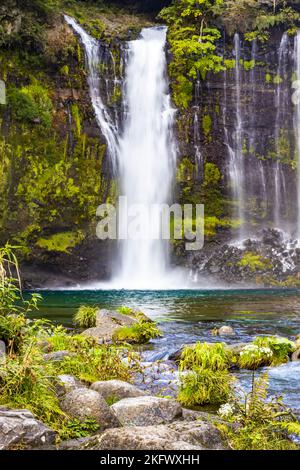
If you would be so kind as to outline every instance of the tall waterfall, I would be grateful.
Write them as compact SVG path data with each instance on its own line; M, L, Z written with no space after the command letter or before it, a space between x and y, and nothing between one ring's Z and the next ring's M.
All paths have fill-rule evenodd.
M99 42L89 35L85 31L75 20L67 15L65 15L65 20L74 30L80 37L85 50L88 73L88 81L91 99L98 125L106 140L108 146L108 150L114 169L116 169L118 154L118 128L114 121L111 117L101 97L100 90L100 79L99 75L100 55L100 46Z
M241 241L244 237L244 231L245 215L244 211L245 207L245 185L243 145L243 125L241 99L241 67L240 63L241 55L241 47L239 34L236 33L234 37L235 74L236 105L235 128L233 139L233 147L229 147L229 173L232 192L237 208L237 216L241 223L241 228L239 232L239 238Z
M299 241L300 239L300 104L299 81L297 87L297 94L295 102L295 112L294 121L296 141L296 146L298 161L298 172L297 193L297 203L298 211L297 224L296 235ZM298 82L300 79L300 32L299 30L295 38L295 48L294 53L295 67L296 77Z
M100 44L83 30L74 19L66 15L66 21L80 37L85 50L88 70L88 80L91 98L98 125L107 142L109 155L115 169L119 174L121 194L127 197L127 208L142 205L148 210L149 218L143 226L136 226L136 239L121 240L120 245L120 258L112 285L124 288L144 289L164 287L171 282L168 276L168 241L161 240L161 211L150 209L155 205L167 204L170 200L171 186L175 169L176 147L172 132L175 111L172 107L167 83L165 46L167 29L163 27L148 28L143 30L139 39L128 43L125 61L125 83L123 88L124 130L122 134L118 128L118 119L110 114L101 96L101 67ZM127 209L123 210L119 221L120 231L124 233L127 222ZM155 234L157 239L150 238ZM105 88L108 93L107 82Z
M126 116L123 135L120 140L120 151L119 160L120 168L121 190L122 194L127 196L128 207L137 204L143 204L149 211L149 224L141 228L140 232L142 236L137 240L123 240L121 250L121 272L116 281L123 287L147 288L155 283L155 287L162 287L166 282L168 259L168 245L166 241L159 239L153 240L149 235L154 233L160 236L161 215L159 211L150 211L152 205L168 203L170 199L171 185L174 172L176 149L172 133L174 110L171 105L166 76L166 58L165 54L166 28L162 27L143 29L140 39L129 42L128 47L124 96L126 107Z

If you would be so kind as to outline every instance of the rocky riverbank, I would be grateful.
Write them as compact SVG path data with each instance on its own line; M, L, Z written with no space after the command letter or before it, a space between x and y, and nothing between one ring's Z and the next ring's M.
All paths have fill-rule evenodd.
M141 312L123 306L118 311L100 310L82 306L74 317L75 328L67 331L59 325L55 327L47 322L26 320L19 332L18 342L11 336L3 334L3 326L0 320L1 371L0 378L0 449L103 450L179 450L232 449L245 447L245 439L239 423L244 419L247 432L263 432L257 415L243 417L238 399L234 395L234 372L241 368L252 370L299 359L300 351L299 337L293 341L280 337L260 337L247 344L226 345L226 337L236 334L231 327L225 326L211 333L221 338L219 343L201 343L185 346L167 360L145 363L139 353L139 345L160 334L158 327ZM262 414L268 412L272 433L263 436L268 445L277 448L298 448L290 439L289 427L297 428L299 424L279 401L273 403L266 398L262 400L253 388L252 397ZM285 410L288 418L279 433L274 412L279 409ZM7 316L7 322L16 329L17 317ZM212 412L201 411L202 405L212 405ZM258 386L259 390L268 386L262 381ZM235 433L240 434L241 443L234 438ZM141 335L143 328L148 334Z

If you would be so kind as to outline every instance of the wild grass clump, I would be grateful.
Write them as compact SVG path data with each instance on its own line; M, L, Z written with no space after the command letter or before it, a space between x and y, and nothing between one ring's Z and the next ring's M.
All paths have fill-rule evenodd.
M96 318L98 309L97 307L89 306L81 306L75 314L74 317L74 321L75 325L80 327L81 328L91 328L96 326Z
M32 347L28 347L24 354L9 359L1 366L0 383L0 404L14 408L28 409L43 422L51 427L55 430L59 429L65 417L64 413L60 409L58 400L55 394L55 373L51 364L43 362L42 356L37 350Z
M162 334L154 322L140 321L135 323L131 326L124 326L119 328L114 332L113 337L113 341L116 343L141 344L147 343L151 339L156 338Z
M284 405L282 397L268 397L268 378L267 374L262 374L257 379L253 376L251 393L240 395L236 394L231 396L230 402L222 406L219 411L221 418L229 422L229 426L220 425L220 430L223 431L231 446L235 450L299 450L299 446L291 440L291 435L296 435L300 436L300 424L289 408ZM233 422L239 426L232 426Z
M198 368L209 369L213 371L224 370L228 369L233 360L233 356L229 349L222 343L208 344L210 343L197 343L192 346L188 346L184 348L181 354L180 367L181 370Z
M178 400L185 406L189 406L211 404L220 404L226 402L230 395L233 378L227 370L214 370L203 368L195 368L191 371L181 374L180 379L180 388L178 396Z

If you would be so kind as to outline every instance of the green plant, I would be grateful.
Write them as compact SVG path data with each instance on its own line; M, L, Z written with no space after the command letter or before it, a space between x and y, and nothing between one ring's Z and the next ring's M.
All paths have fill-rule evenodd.
M208 344L210 343L196 343L195 345L186 347L182 350L180 364L179 366L181 370L198 368L209 369L213 371L224 370L228 369L233 360L233 356L229 349L222 343Z
M191 371L182 373L180 377L180 386L178 396L178 400L185 406L225 403L229 398L231 391L231 387L234 379L227 370L214 370L196 367Z
M55 394L54 370L50 364L43 361L41 354L34 347L32 342L22 354L14 358L10 358L1 366L0 383L0 404L14 408L28 409L43 422L56 430L59 430L65 417L65 415L59 406L58 400Z
M255 344L251 343L244 347L239 356L238 361L239 367L246 369L254 370L262 366L267 366L272 364L273 358L273 352L269 347L259 346Z
M21 314L25 315L33 310L37 308L38 301L42 298L39 294L32 294L29 300L25 300L23 297L21 287L21 281L19 271L18 262L15 253L18 247L14 247L6 243L5 247L0 247L0 315L5 316L9 314Z
M124 326L119 328L114 332L113 337L113 341L117 343L121 343L125 342L131 344L142 344L147 342L151 339L158 337L161 333L157 326L152 322L142 321L138 321L140 322L135 323L131 326Z
M264 270L269 269L272 267L271 262L267 259L256 253L250 252L248 252L244 254L242 258L237 264L240 267L247 268L252 272L254 272L258 270Z
M129 316L133 314L133 309L130 307L126 306L122 306L118 308L117 307L117 312L118 312L124 315L129 315Z
M50 127L52 119L53 106L47 89L37 82L30 85L22 87L21 89L14 89L9 92L9 100L12 106L15 117L20 121L41 124L45 127Z
M300 424L289 408L284 405L282 397L268 397L268 378L267 374L262 374L256 379L253 373L252 387L250 393L241 395L239 394L232 395L231 400L218 411L223 419L228 419L231 425L227 427L221 426L233 449L240 450L299 450L299 446L290 440L290 434L300 435ZM232 428L232 423L239 424Z
M296 349L295 343L283 337L273 336L267 336L265 337L257 337L253 342L253 344L261 348L269 348L272 352L272 365L280 364L288 361L290 356Z
M95 433L99 430L100 426L99 425L94 418L86 418L83 422L76 419L69 420L65 422L63 427L59 433L60 438L64 440L65 439L76 439L89 436Z
M79 326L81 328L91 328L96 326L96 318L98 309L97 307L87 306L81 306L75 314L74 316L74 320L75 324Z

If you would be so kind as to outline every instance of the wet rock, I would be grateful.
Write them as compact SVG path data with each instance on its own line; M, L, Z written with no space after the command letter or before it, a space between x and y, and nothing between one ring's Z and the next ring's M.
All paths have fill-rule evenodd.
M0 408L0 450L6 450L20 448L30 449L37 447L50 445L54 443L55 439L55 432L36 419L30 411L26 410L12 410L5 408Z
M117 312L112 311L103 309L98 311L96 318L96 327L87 329L81 334L92 337L99 341L106 342L111 341L114 333L117 329L123 326L131 326L139 320L129 316L121 314Z
M235 332L233 328L229 326L225 326L225 325L218 329L217 334L220 336L234 336L235 334Z
M171 422L182 415L182 407L178 402L172 399L167 399L149 396L144 397L128 398L118 402L111 407L123 426L145 426L162 424Z
M81 421L83 421L91 417L95 419L100 426L100 429L103 430L112 427L118 427L120 424L114 412L107 404L103 397L98 392L88 389L79 388L69 391L61 400L61 407L68 415Z
M298 349L292 354L291 359L293 361L300 361L300 349Z
M76 355L76 354L69 351L63 350L62 351L58 351L50 353L44 355L43 358L45 361L54 362L58 362L63 360L67 357L77 356Z
M84 448L89 448L93 450L189 450L226 449L227 447L222 438L221 434L215 426L209 423L203 422L193 422L189 423L181 422L176 422L169 425L165 425L138 427L136 426L108 430L103 434L92 439Z
M119 400L126 398L130 398L142 396L146 396L146 392L139 389L135 386L126 382L118 380L111 380L107 381L99 381L92 384L90 388L96 391L101 394L104 399L113 398Z
M80 388L86 388L84 384L83 384L77 379L73 376L65 374L64 374L57 376L56 390L56 394L60 397L69 392L72 390Z

